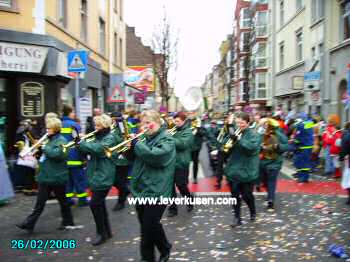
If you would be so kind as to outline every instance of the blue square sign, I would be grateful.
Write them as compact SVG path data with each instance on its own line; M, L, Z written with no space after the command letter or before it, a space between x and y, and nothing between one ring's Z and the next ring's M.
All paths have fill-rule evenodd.
M88 53L86 50L74 50L68 52L67 63L68 61L68 72L85 72L87 71Z

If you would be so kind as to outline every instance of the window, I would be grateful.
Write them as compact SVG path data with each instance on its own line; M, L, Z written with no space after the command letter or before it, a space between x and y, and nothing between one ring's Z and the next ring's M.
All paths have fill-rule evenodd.
M58 0L57 3L58 4L57 9L57 20L60 25L64 27L67 27L67 4L66 0Z
M113 63L116 64L117 64L118 60L118 37L117 33L114 33L114 37L113 42L114 50Z
M120 14L120 19L123 20L123 1L125 0L120 0L119 12Z
M342 4L341 9L341 15L342 23L341 25L343 30L343 36L342 40L345 40L350 39L350 1L346 1L346 2Z
M81 0L81 8L80 12L81 14L81 40L82 38L85 42L87 39L87 11L88 13L87 6L87 0Z
M296 11L298 11L303 8L303 0L296 0Z
M282 0L280 0L280 26L281 28L284 24L284 1Z
M267 80L267 73L257 73L255 76L255 97L258 99L262 99L266 98L266 94Z
M249 52L249 32L242 32L240 38L240 51L243 52Z
M267 34L267 12L265 11L263 12L257 12L255 18L255 28L256 36L260 37L262 36L266 36Z
M3 7L7 8L11 8L12 6L12 0L0 0L0 8Z
M296 33L296 60L299 61L303 60L303 34L302 30L298 30Z
M246 78L247 76L249 65L247 58L243 57L245 58L242 57L240 61L240 66L239 64L240 71L239 78Z
M313 24L324 17L325 9L325 1L323 0L312 0L311 7L311 18Z
M266 50L267 52L266 43L257 43L254 47L253 53L255 58L254 57L255 67L258 68L267 67L267 57Z
M105 42L106 42L105 40L106 36L105 21L101 18L99 18L99 31L100 35L99 33L100 39L99 38L100 42L100 51L104 56L105 54Z
M119 64L122 68L123 64L123 40L121 37L119 40Z
M311 50L311 54L312 60L314 63L317 59L316 54L316 47L312 47Z
M279 65L281 71L284 67L284 42L281 42L279 46Z
M240 27L243 28L248 28L250 27L251 19L250 12L249 8L242 8L240 11Z

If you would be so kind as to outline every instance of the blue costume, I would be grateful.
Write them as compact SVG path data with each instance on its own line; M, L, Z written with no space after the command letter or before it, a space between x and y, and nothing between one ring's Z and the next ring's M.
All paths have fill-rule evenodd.
M69 179L66 188L66 196L71 204L75 204L72 198L75 196L79 198L79 205L87 205L87 197L88 195L86 191L87 189L87 177L84 168L84 158L78 150L74 147L68 149L68 157L67 164L69 171ZM66 116L64 116L62 120L62 124L61 133L65 138L68 142L73 140L72 131L74 129L80 133L81 129L80 125L72 119Z
M14 194L12 186L7 168L7 166L5 156L2 148L1 141L0 142L0 204L2 204L6 202L9 199L15 196L14 195Z
M314 125L313 121L309 120L304 116L303 117L304 121L301 122L296 125L296 134L294 144L295 147L294 164L297 170L297 176L299 182L308 182L312 166L311 155L312 157L312 151L314 143L314 135L313 137L314 129L313 131Z

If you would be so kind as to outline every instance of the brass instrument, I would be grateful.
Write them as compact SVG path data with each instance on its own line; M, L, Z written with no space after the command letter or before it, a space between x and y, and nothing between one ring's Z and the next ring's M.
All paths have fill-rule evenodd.
M62 145L63 149L63 152L66 152L68 148L72 148L70 147L76 146L77 142L76 140L73 140L64 145ZM93 131L85 135L80 138L80 142L82 140L86 140L90 139L90 142L92 138L93 140L93 136L96 134L97 130L96 130L94 131Z
M138 134L133 138L128 139L120 143L115 146L105 149L105 153L108 158L110 158L112 155L114 151L121 153L125 152L130 149L126 146L126 145L133 141L133 140L138 138L143 135L149 130L147 129Z
M175 126L169 129L167 129L167 132L172 136L176 134L177 130L177 126Z
M33 155L38 148L44 145L48 142L48 133L45 133L36 143L29 148L25 149L19 153L19 156L23 158L24 157L30 154Z
M198 131L198 128L202 127L201 126L201 120L198 118L194 119L193 119L191 123L191 128L193 136L194 135L196 135Z
M231 138L225 143L223 147L223 151L226 153L228 153L233 146L241 139L242 134L242 130L239 128L237 128L234 134L234 135L236 138L235 140Z
M123 122L124 132L124 138L126 139L130 139L130 136L128 127L126 119L123 119L123 120L122 124Z

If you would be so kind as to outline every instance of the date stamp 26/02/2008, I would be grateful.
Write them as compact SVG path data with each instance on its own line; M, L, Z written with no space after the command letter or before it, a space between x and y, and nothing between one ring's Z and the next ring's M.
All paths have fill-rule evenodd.
M77 248L77 241L73 239L12 239L10 244L10 248L13 249L23 250L28 249L38 249L42 250L57 249L73 249Z

